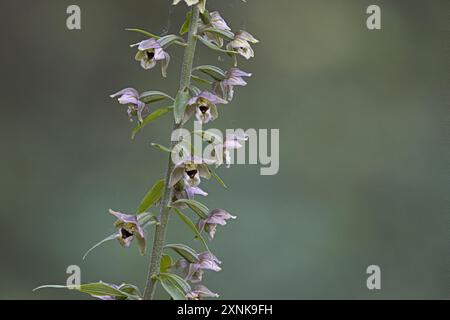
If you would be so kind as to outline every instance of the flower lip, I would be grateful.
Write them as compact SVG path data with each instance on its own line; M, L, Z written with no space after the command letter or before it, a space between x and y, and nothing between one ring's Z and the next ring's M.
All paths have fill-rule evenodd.
M186 174L192 179L194 179L198 172L197 170L189 170L185 172L187 173Z
M127 239L133 236L133 234L128 231L124 228L121 228L120 230L122 239L126 240Z
M199 109L204 115L209 109L209 107L207 106L200 106Z

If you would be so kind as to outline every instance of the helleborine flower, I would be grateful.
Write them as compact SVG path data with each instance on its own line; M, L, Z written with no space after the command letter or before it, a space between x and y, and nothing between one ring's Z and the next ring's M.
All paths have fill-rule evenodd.
M231 41L227 46L227 50L234 51L236 52L248 60L249 59L254 57L254 52L250 44L251 43L255 44L259 42L260 41L255 38L249 33L245 31L239 31L239 32L235 34L234 40Z
M240 143L248 140L248 136L243 133L241 134L237 133L235 134L228 134L225 139L222 143L217 143L214 147L213 151L211 155L215 162L216 166L221 166L224 162L228 168L231 166L231 155L230 150L234 150L242 148L244 146Z
M218 118L217 104L226 104L229 102L210 92L204 91L192 98L188 102L183 122L187 122L194 113L197 120L205 124Z
M136 44L131 45L131 47L138 47L138 51L135 57L135 61L140 61L142 68L147 70L151 69L155 67L158 61L162 62L161 63L162 74L165 78L167 75L167 69L170 62L170 55L166 52L163 49L158 41L152 38L140 42Z
M202 285L198 285L200 286L197 286L192 290L186 294L186 298L190 300L199 300L203 298L217 298L220 296L216 293L214 293L211 291L206 287Z
M198 5L201 13L202 13L205 11L206 7L206 0L184 0L184 1L188 6L197 5ZM173 5L176 5L182 1L183 0L173 0Z
M214 82L213 86L213 90L215 94L224 99L228 101L232 100L234 96L234 86L246 86L247 82L242 77L251 77L252 74L243 71L237 68L233 68L226 72L225 79L219 82Z
M133 121L133 116L137 117L139 122L143 123L143 112L148 110L146 104L139 99L140 96L137 90L133 88L127 88L109 96L113 98L119 97L118 100L120 104L124 105L128 105L127 113L131 121Z
M191 187L197 187L200 183L202 178L210 179L211 175L208 166L205 161L201 159L197 159L196 157L192 157L189 159L187 159L176 165L174 169L171 174L169 185L170 188L173 188L181 179L186 189L186 188ZM193 192L192 190L196 192L202 192L198 189L191 189L189 192Z
M207 31L204 29L211 28L212 28L224 31L231 31L231 29L226 22L221 16L219 12L215 11L210 13L210 19L208 23L208 24L201 23L199 30L199 34L203 34L206 38L208 40L211 42L215 43L218 47L222 47L224 43L223 37L218 34L213 32Z
M115 227L119 229L118 231L117 238L120 244L125 247L130 247L131 243L135 237L138 242L139 248L142 255L144 255L146 246L145 234L143 229L139 224L137 216L133 215L129 215L114 211L111 209L108 211L118 219L115 223Z
M185 187L184 182L179 181L175 186L174 189L172 198L172 202L175 202L179 200L186 199L190 200L194 199L195 195L208 196L208 193L198 187L195 187L187 185ZM185 209L188 207L184 204L177 204L176 207L180 209Z
M198 255L198 261L191 263L184 259L178 260L176 264L176 268L181 269L184 274L185 279L194 283L198 283L202 281L203 274L205 270L209 270L217 272L221 270L220 266L221 262L210 252L205 252Z
M217 225L225 226L227 224L227 220L234 219L238 217L232 215L226 211L221 209L216 209L211 211L206 219L200 219L197 224L197 228L200 232L204 231L209 234L210 239L213 240L217 229Z

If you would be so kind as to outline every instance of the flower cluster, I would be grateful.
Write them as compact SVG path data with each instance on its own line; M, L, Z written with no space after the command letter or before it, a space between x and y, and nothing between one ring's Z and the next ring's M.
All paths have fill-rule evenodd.
M195 300L219 296L201 284L205 271L221 271L221 262L210 250L205 239L204 234L212 241L215 237L219 226L224 226L236 217L222 208L211 210L194 198L198 195L205 197L209 194L201 188L203 179L209 179L213 176L224 185L220 178L211 170L211 166L230 165L231 159L230 150L239 149L247 138L242 135L235 134L226 136L224 140L206 141L214 144L210 158L205 159L192 156L191 146L187 146L187 152L178 163L169 163L166 179L156 182L142 200L135 214L127 214L111 210L109 212L117 219L114 225L117 231L91 248L85 256L95 248L108 241L115 240L128 249L136 241L141 254L145 256L146 250L148 228L153 226L155 240L153 244L152 258L149 269L150 276L143 295L136 286L125 284L119 286L102 282L82 285L75 289L103 300L126 300L153 299L156 286L159 282L173 299L190 299ZM136 29L127 29L148 37L130 47L137 48L135 59L144 70L151 70L160 63L163 77L167 77L167 70L170 62L169 47L177 44L185 49L179 92L175 98L161 91L148 91L141 93L133 88L127 88L112 94L110 98L117 98L119 103L127 107L127 114L131 121L136 117L139 123L133 130L133 137L137 132L169 111L174 111L175 127L180 128L194 116L197 121L206 124L219 118L219 108L234 100L234 87L248 85L244 78L252 77L250 73L240 70L237 66L237 57L241 56L247 59L254 57L254 52L251 46L259 41L246 31L234 32L218 11L210 12L206 9L206 0L183 0L192 10L187 16L179 35L156 36L144 30ZM206 249L199 252L185 245L165 245L165 237L169 214L175 214L185 223ZM213 50L229 53L234 59L234 65L227 72L216 66L199 66L194 68L193 63L197 39ZM150 104L170 99L173 106L150 111ZM190 209L199 217L196 224L181 210ZM196 80L209 87L200 89L192 84L190 80ZM172 256L162 252L171 248L179 257L173 261ZM193 72L200 72L211 77L212 81L196 76ZM175 148L170 149L159 145L161 150L176 153ZM182 0L173 0L173 4L177 5ZM182 37L188 31L187 40ZM156 209L160 214L151 213Z

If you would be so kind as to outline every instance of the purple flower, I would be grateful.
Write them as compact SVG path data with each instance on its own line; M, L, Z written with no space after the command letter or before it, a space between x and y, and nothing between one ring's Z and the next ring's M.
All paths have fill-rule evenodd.
M140 61L142 67L146 70L153 69L159 60L161 63L162 74L165 78L167 75L167 70L170 60L170 55L166 52L163 49L158 41L152 38L130 46L133 47L138 46L138 51L135 57L135 61Z
M206 287L202 285L198 285L200 286L197 286L192 290L190 292L186 294L186 298L190 300L199 300L203 298L217 298L220 296L216 293L214 293L211 291Z
M204 160L193 157L189 158L176 165L174 169L171 174L169 185L170 188L172 188L181 180L185 188L194 187L198 187L201 182L201 178L210 179L211 175L208 166ZM190 189L189 192L191 195L195 193L197 194L201 194L201 189Z
M217 225L225 226L227 224L227 220L232 219L236 219L237 217L232 215L226 211L221 209L216 209L211 211L206 219L200 219L197 224L197 227L200 232L204 231L208 233L211 240L214 239L215 233L216 233Z
M247 73L237 68L233 68L226 72L226 76L225 79L219 82L214 82L213 87L213 91L220 97L230 101L233 99L234 93L234 86L246 86L247 82L242 77L251 77L252 75L251 73Z
M244 134L228 134L223 142L224 143L219 143L215 145L212 156L214 159L216 166L220 166L225 162L226 166L230 168L231 162L231 155L230 150L242 148L244 146L240 143L248 140L248 136Z
M229 102L210 92L204 91L195 96L188 101L188 102L184 119L184 122L187 122L194 113L197 120L205 124L216 119L218 117L217 104L226 104Z
M251 34L245 31L238 31L240 32L236 33L234 38L227 46L227 50L234 51L236 52L248 60L249 59L254 57L254 52L250 44L251 43L255 44L259 42L259 40L255 39Z
M120 244L125 247L130 247L131 243L135 237L138 242L139 248L140 248L141 254L145 254L146 243L144 230L139 224L137 216L133 215L129 215L114 211L111 209L108 211L118 219L115 223L115 227L119 229L118 231L117 238Z
M195 195L208 196L208 193L207 193L200 188L199 187L185 186L180 182L175 185L172 197L172 202L175 202L179 200L186 199L190 200L194 199ZM187 208L187 204L179 203L175 205L176 207L182 210Z
M136 89L132 88L127 88L109 96L113 98L119 97L118 98L119 103L123 105L128 105L128 109L127 112L131 122L133 121L132 117L135 116L137 117L139 122L143 123L143 112L149 110L145 103L141 101L139 97L140 97L139 93Z
M184 274L185 279L194 283L198 283L202 281L204 270L209 270L217 272L221 270L220 266L221 262L210 252L205 252L198 255L198 259L196 262L192 263L184 259L178 260L176 264L176 268L181 269Z
M199 29L199 33L204 35L207 40L214 43L219 47L222 47L224 43L223 37L214 32L206 31L207 28L212 28L224 31L231 31L231 28L227 25L226 21L222 18L219 12L215 11L210 13L210 19L206 24L202 23Z

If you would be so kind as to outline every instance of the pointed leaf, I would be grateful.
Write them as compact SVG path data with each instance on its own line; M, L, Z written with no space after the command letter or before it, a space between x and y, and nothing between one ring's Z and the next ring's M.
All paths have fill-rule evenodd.
M201 41L204 45L211 49L215 51L226 53L233 55L237 54L237 52L223 49L214 44L206 39L200 36L196 35L196 38Z
M221 81L225 79L226 77L226 73L220 68L216 66L210 65L201 65L203 66L199 66L193 69L193 71L199 71L210 76L211 77L215 80L217 81Z
M83 255L82 259L85 260L90 253L95 249L104 244L107 242L114 240L119 236L118 233L115 233L111 235L99 242L93 246Z
M166 276L170 278L174 281L182 288L184 292L189 293L187 292L191 291L191 287L188 282L178 275L177 274L165 273L164 276Z
M220 185L226 189L228 189L228 187L224 182L213 170L209 169L212 175Z
M170 46L171 44L176 43L180 44L185 45L184 40L184 39L177 35L168 35L161 37L158 41L161 46L161 47L166 48Z
M192 210L202 219L206 219L210 211L206 206L199 202L195 200L183 199L181 199L173 203L173 205L181 204L185 204L186 205ZM172 205L173 209L177 209L173 207Z
M199 261L197 252L193 249L183 244L169 244L164 247L164 249L170 249L172 250L191 263L195 263Z
M145 118L142 123L141 123L134 128L132 132L131 138L133 141L138 132L150 123L156 120L167 113L173 108L171 107L167 107L165 108L161 108L156 110Z
M141 101L147 104L160 101L167 99L174 101L175 101L175 99L169 95L163 92L159 91L146 91L141 94L139 98Z
M174 300L186 300L186 295L187 293L182 286L179 285L177 281L176 281L171 277L168 276L168 274L162 274L158 276L159 281L160 281L162 286L165 290L171 297Z
M156 143L152 143L151 145L155 148L161 151L171 153L171 150L170 149L166 147Z
M151 38L160 39L160 37L156 35L142 29L134 28L127 28L126 31L136 32L147 36Z
M190 98L189 91L186 87L186 90L181 90L177 95L174 107L174 112L175 122L178 124L182 121L186 107L187 104Z
M70 286L50 285L46 285L38 287L33 290L34 291L47 288L66 289L74 290L94 296L99 296L103 297L110 296L115 297L121 299L125 299L130 297L130 295L115 288L108 284L101 282L95 283L85 284L78 286Z
M140 214L144 212L149 208L155 203L161 199L164 186L164 180L158 180L153 186L150 190L145 196L141 202L137 210L137 214Z
M172 265L173 265L173 261L170 255L163 254L161 258L160 267L160 273L167 273L169 272Z
M158 215L154 213L148 212L143 212L145 213L138 214L137 219L138 217L138 222L145 230L148 226L153 225L159 223L158 219Z
M233 40L235 36L234 33L228 30L224 30L215 28L208 28L203 31L205 32L210 32L220 36L229 40Z
M180 35L182 35L186 34L189 30L192 18L192 11L189 11L186 16L186 18L180 30Z
M193 222L177 208L173 208L179 217L191 230L194 234L196 239L198 239L202 242L208 252L209 250L207 243Z
M210 81L197 76L193 75L191 77L192 81L193 80L200 84L212 85L211 84L213 83Z

